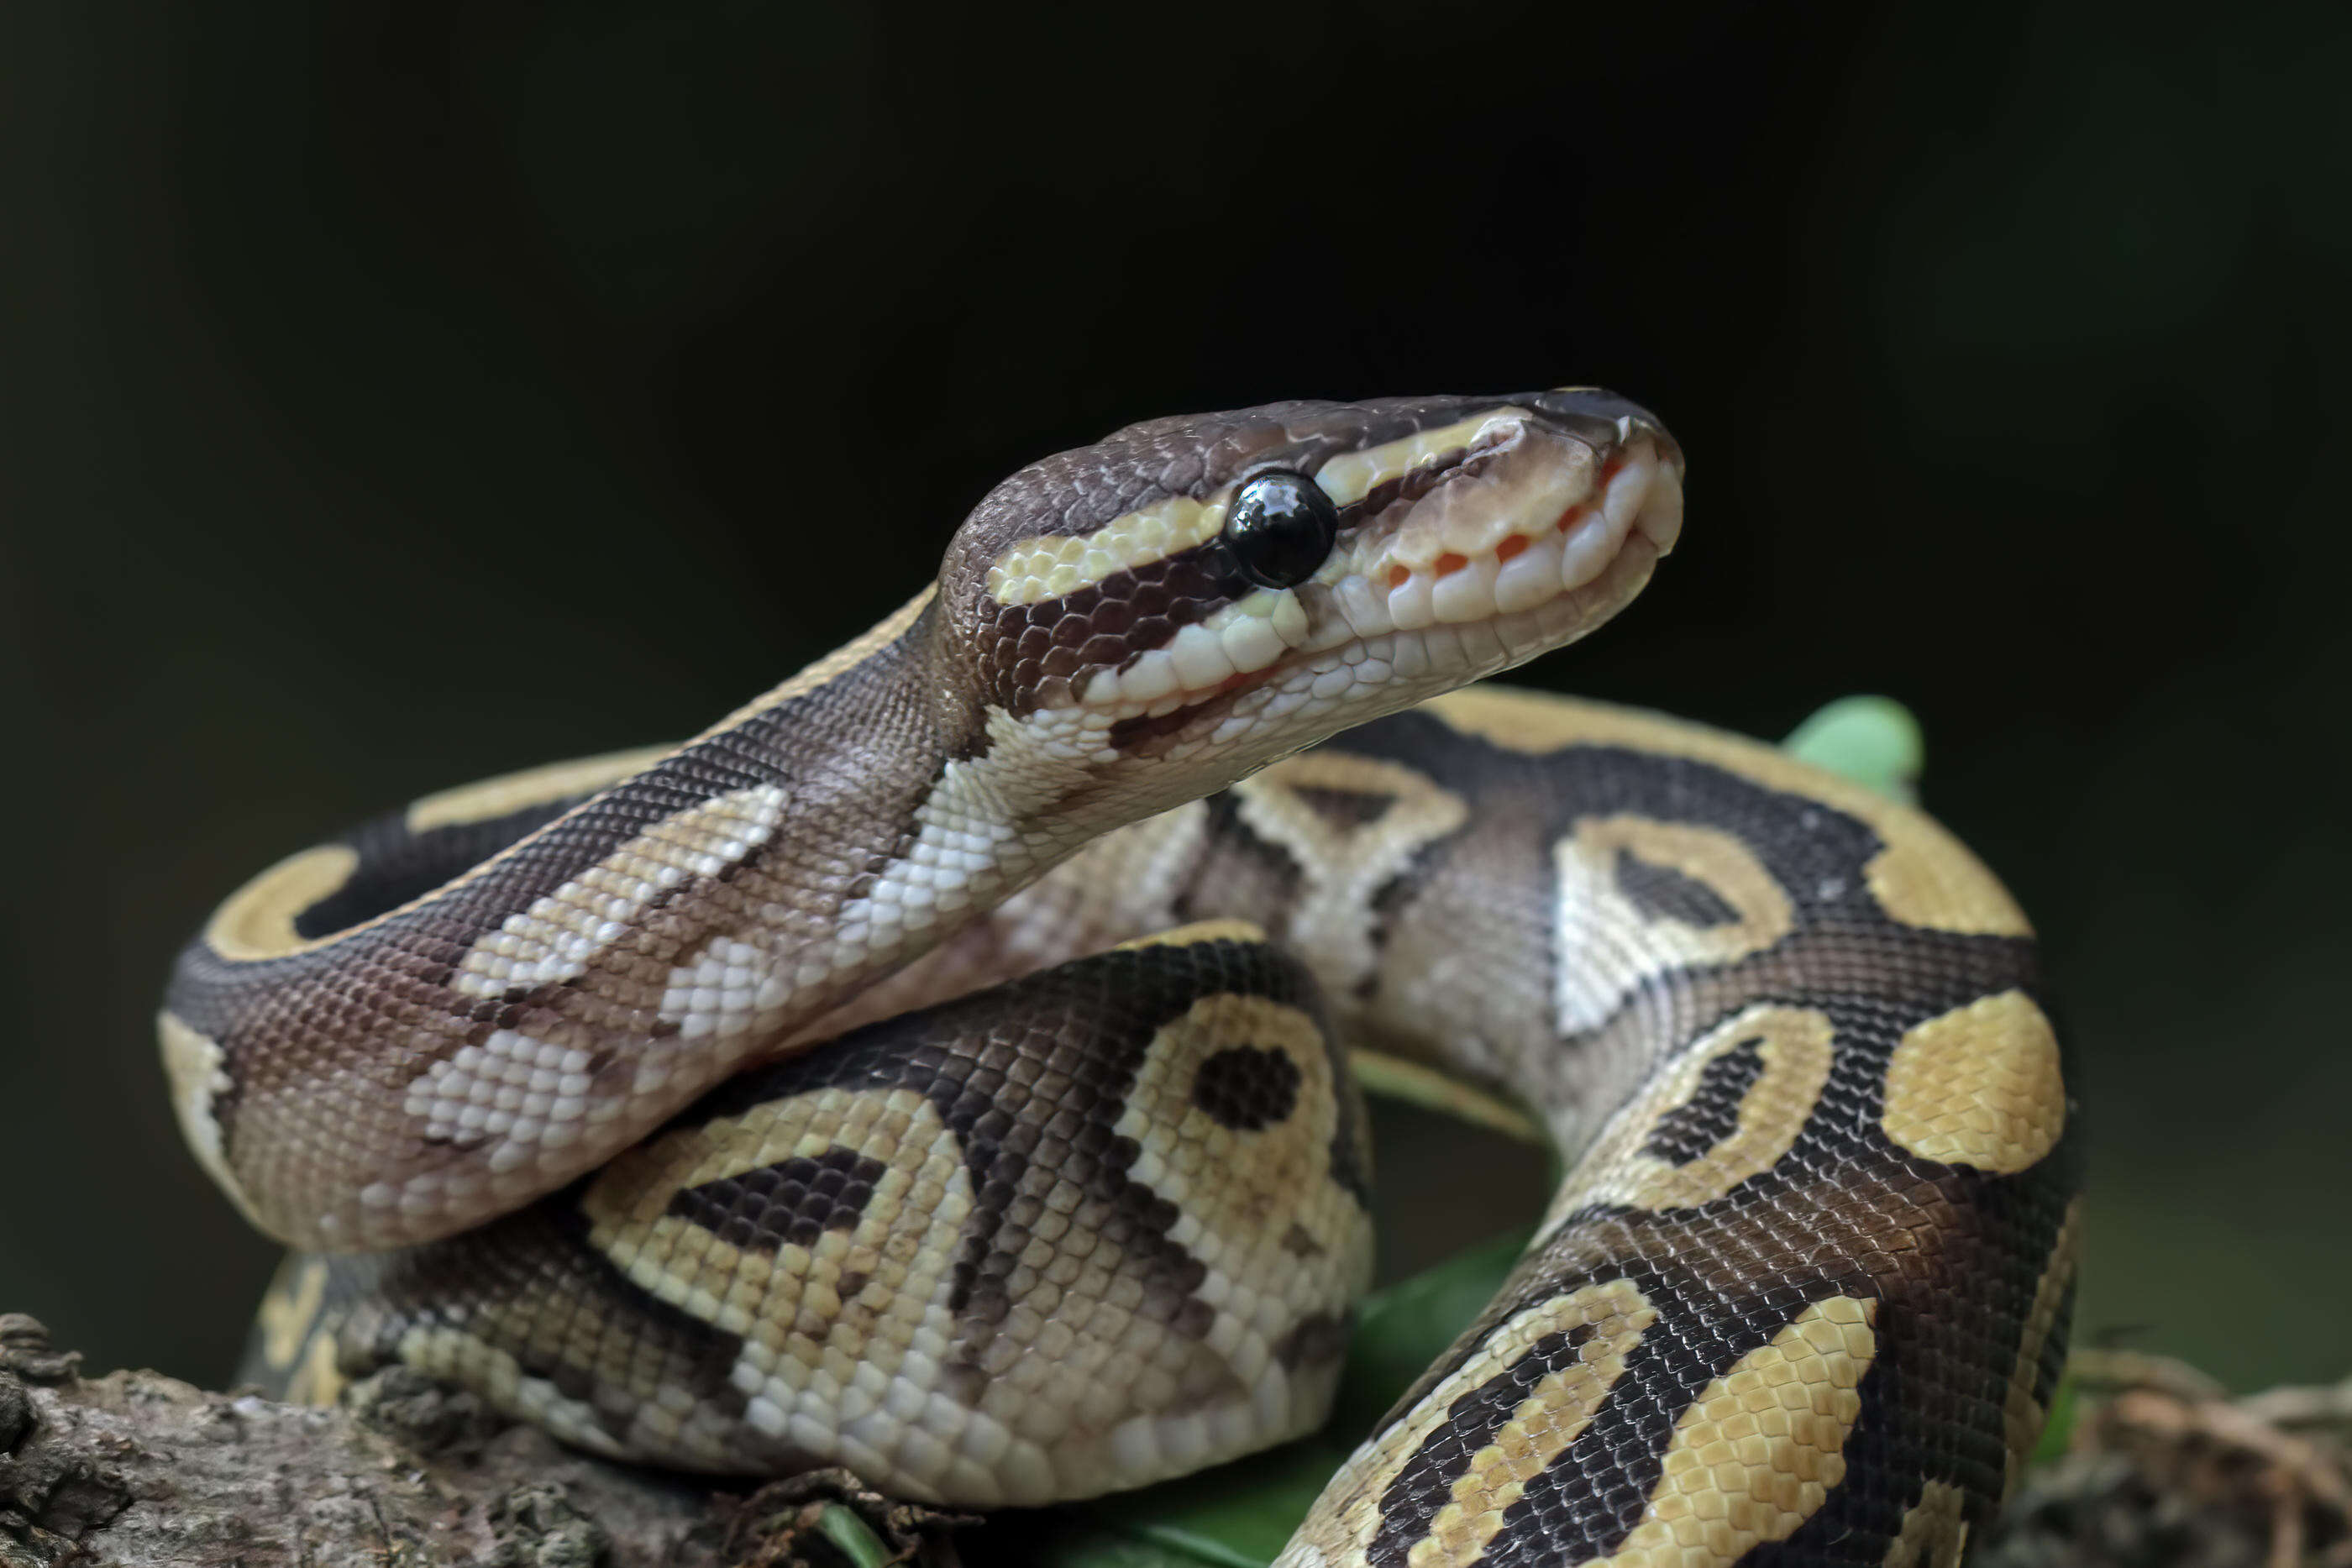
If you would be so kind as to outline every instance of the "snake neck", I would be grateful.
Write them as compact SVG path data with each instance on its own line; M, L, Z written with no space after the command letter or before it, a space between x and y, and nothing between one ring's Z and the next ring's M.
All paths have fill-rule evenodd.
M1065 858L1098 828L1072 825L1059 808L1086 789L1091 775L1083 764L1038 744L1028 727L979 701L939 633L938 600L927 592L860 640L727 720L681 752L674 766L698 779L721 765L748 766L782 796L775 823L740 876L763 885L764 902L739 914L781 949L772 953L788 977L788 993L758 1021L766 1035L794 1027L930 946Z

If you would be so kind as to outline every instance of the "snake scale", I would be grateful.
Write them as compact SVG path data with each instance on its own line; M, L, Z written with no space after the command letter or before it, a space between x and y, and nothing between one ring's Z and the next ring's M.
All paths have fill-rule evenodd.
M1997 1505L2042 1424L2063 1350L2074 1256L2076 1124L2025 918L1989 872L1927 818L1752 742L1647 714L1472 684L1590 631L1634 596L1681 531L1683 455L1653 415L1605 392L1566 390L1517 396L1295 403L1144 423L1022 469L969 515L928 590L871 632L678 747L564 764L435 796L265 872L226 903L180 959L160 1024L178 1116L198 1159L257 1226L293 1246L256 1331L257 1373L290 1396L325 1400L359 1370L405 1362L600 1454L704 1471L782 1475L837 1464L906 1499L977 1507L1034 1504L1145 1484L1305 1433L1325 1415L1370 1260L1365 1122L1345 1047L1377 1048L1507 1092L1538 1113L1573 1166L1502 1291L1336 1475L1281 1560L1290 1565L1953 1563Z

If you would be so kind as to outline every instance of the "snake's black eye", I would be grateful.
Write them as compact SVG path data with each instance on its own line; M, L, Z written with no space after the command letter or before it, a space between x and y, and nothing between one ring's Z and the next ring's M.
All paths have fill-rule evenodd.
M1329 552L1339 527L1338 507L1313 479L1294 471L1271 471L1253 476L1241 488L1232 504L1223 535L1245 575L1258 585L1276 589L1289 588L1313 575Z

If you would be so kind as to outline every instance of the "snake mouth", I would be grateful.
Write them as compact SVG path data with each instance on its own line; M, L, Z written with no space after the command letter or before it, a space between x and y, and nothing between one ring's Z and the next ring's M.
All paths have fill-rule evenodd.
M1559 423L1538 409L1501 408L1401 474L1381 478L1349 471L1346 455L1324 465L1316 477L1340 505L1341 528L1321 570L1294 589L1253 593L1179 631L1169 643L1091 678L1083 705L1108 721L1108 743L1120 755L1181 758L1202 748L1246 742L1252 757L1331 729L1330 710L1348 706L1368 718L1517 664L1591 631L1631 599L1679 536L1683 508L1681 455L1655 426L1628 418L1602 435L1589 422Z

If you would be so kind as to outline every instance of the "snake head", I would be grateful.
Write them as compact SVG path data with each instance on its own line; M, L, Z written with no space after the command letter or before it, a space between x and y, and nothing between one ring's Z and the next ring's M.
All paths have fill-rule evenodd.
M1606 391L1567 389L1513 396L1284 402L1245 411L1150 421L1023 468L983 499L956 538L941 568L940 631L953 666L975 672L993 736L1011 727L1045 751L1118 775L1186 776L1188 795L1211 773L1225 780L1339 730L1513 665L1592 630L1636 594L1681 528L1683 458L1656 417Z

